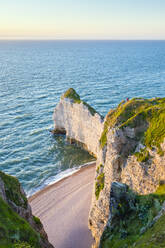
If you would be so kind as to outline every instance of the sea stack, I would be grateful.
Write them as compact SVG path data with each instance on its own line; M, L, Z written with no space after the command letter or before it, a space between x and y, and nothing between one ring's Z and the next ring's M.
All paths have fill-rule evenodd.
M60 101L56 107L54 111L53 117L54 123L54 133L66 133L67 140L72 143L77 142L85 148L92 154L97 157L99 153L99 139L101 135L103 128L103 120L102 116L98 113L89 105L85 102L80 99L80 97L73 88L70 88L62 95Z

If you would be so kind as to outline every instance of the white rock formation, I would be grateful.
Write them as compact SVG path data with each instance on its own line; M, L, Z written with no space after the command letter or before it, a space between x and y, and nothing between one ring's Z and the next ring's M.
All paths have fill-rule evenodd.
M99 153L99 141L103 128L103 121L101 117L97 112L93 116L90 112L88 108L83 102L77 103L73 102L73 100L69 98L64 98L62 97L59 102L54 111L53 118L54 122L54 126L55 132L66 132L66 137L70 140L77 141L81 143L85 146L88 151L92 153L97 157Z
M165 182L165 141L160 144L163 152L164 150L164 155L160 156L154 148L151 151L148 147L149 159L145 162L139 162L134 153L139 152L146 147L141 142L139 138L140 133L147 129L147 123L140 118L139 119L138 125L133 128L129 126L122 127L116 126L109 128L106 135L107 141L103 148L100 147L100 138L106 122L103 121L100 115L96 113L93 116L88 106L82 102L76 92L72 88L70 93L75 94L76 99L62 97L59 104L55 108L53 117L55 124L55 132L65 132L68 139L77 141L84 144L87 150L93 153L97 157L96 168L96 172L93 190L92 201L89 217L89 226L96 241L96 243L93 247L99 247L100 238L106 226L110 225L111 214L110 207L110 197L111 187L114 182L126 184L134 191L140 194L146 194L153 193L159 185L161 181ZM98 192L96 189L96 185L98 185Z

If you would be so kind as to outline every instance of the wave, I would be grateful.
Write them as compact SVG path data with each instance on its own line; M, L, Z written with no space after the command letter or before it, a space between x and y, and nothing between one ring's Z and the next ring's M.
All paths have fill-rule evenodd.
M64 171L59 172L57 175L50 177L46 180L45 181L42 185L38 187L33 189L27 193L27 197L29 197L33 195L46 187L56 183L64 179L65 178L70 176L74 174L83 168L89 165L91 165L96 161L91 161L93 162L89 162L82 165L80 165L77 167L67 169Z

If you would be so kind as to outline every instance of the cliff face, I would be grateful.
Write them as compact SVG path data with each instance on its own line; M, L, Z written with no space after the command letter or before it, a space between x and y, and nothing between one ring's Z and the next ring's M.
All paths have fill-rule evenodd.
M54 133L66 133L66 136L70 142L78 142L82 144L87 150L96 156L98 156L99 150L99 139L101 135L103 127L103 123L102 118L98 113L87 104L81 100L79 96L73 89L69 89L61 98L59 103L56 107L54 111L53 117L54 123Z
M54 111L55 131L65 131L68 138L77 140L85 144L88 150L92 152L97 156L95 181L94 183L91 208L89 216L89 226L96 241L95 247L108 247L106 244L106 236L108 239L112 236L118 237L112 230L113 223L120 227L120 223L124 223L125 227L119 228L116 233L128 231L126 236L132 232L127 230L127 219L116 218L116 213L113 218L112 209L116 209L117 213L121 214L118 205L122 205L122 201L115 198L118 191L112 186L117 184L117 189L120 189L123 195L127 196L130 189L133 194L148 195L146 199L150 199L150 193L155 193L160 184L165 184L165 98L159 99L133 99L127 102L121 102L117 108L110 111L105 118L104 123L98 114L92 116L88 108L84 106L76 92L74 91L75 98L67 98L68 92L63 95L61 101ZM147 223L150 223L161 208L165 198L157 199L151 197L151 203L146 211L146 222L139 224L140 219L136 219L134 229L139 225L141 229L137 229L140 235L141 230L145 230ZM127 200L124 205L128 206L120 209L125 212L127 217L127 207L129 208L132 217L138 213L143 215L139 209L144 209L147 201L139 200L138 196L134 196L133 199L128 197L132 203L131 206ZM158 208L152 207L155 200L159 206ZM148 213L152 213L152 209L156 209L152 217ZM117 247L125 247L119 244ZM161 193L165 194L165 190ZM99 240L103 240L102 244ZM113 247L111 242L110 247ZM127 246L127 243L122 244Z
M45 232L42 224L38 218L32 215L31 207L28 203L27 199L23 190L18 180L14 177L8 175L0 171L0 247L20 247L33 247L40 248L38 247L49 248L54 248L49 242L47 236Z
M114 110L109 112L106 117L104 123L104 129L100 139L100 147L102 155L98 157L97 162L96 176L93 193L91 209L89 216L89 227L91 230L96 241L96 247L99 245L101 236L105 229L111 225L111 201L110 193L113 182L125 183L130 189L139 194L149 194L155 192L161 182L165 182L165 103L165 99L150 100L134 99L126 103L122 103ZM102 182L100 181L100 177L102 177Z
M158 155L156 151L150 151L150 156L152 153L152 157L148 161L144 162L138 162L136 155L129 155L128 157L128 152L133 150L140 145L134 138L130 138L126 135L127 131L123 130L114 129L109 131L107 135L107 139L106 152L103 160L97 160L97 168L99 168L102 163L102 170L96 168L96 176L94 186L91 209L89 216L89 226L96 241L96 247L99 245L100 239L103 232L107 225L109 226L111 217L110 204L111 203L110 196L111 187L114 181L115 182L123 183L129 186L129 188L140 194L147 194L155 192L161 182L165 182L165 156ZM104 186L102 190L101 188L98 198L96 193L97 188L98 178L103 174L103 182ZM162 145L163 150L165 151L164 147L165 141ZM130 129L131 132L135 131Z

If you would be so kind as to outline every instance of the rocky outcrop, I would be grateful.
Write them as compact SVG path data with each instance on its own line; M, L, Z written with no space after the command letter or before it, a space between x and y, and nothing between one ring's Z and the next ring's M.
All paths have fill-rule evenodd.
M63 95L54 112L55 132L58 131L66 132L67 138L79 141L85 144L87 149L97 156L95 181L94 183L91 208L89 216L89 227L97 243L92 247L99 247L102 236L108 230L112 224L112 208L117 209L117 205L122 203L118 201L114 201L117 189L127 195L128 188L136 194L145 195L155 192L161 183L165 181L165 98L160 99L158 98L148 100L144 99L133 99L126 102L122 101L116 109L110 110L104 120L95 112L91 114L88 107L85 106L75 91L71 89ZM137 199L136 204L138 210L139 203ZM140 207L144 207L140 202ZM160 200L158 205L162 204Z
M66 133L66 136L70 142L78 142L91 153L97 157L99 152L99 139L101 135L103 128L103 121L101 115L100 115L86 103L80 99L79 95L72 89L70 89L63 94L60 100L54 111L53 117L54 123L54 133Z
M4 233L2 238L0 234L0 246L4 244L4 247L11 247L11 244L15 242L22 242L26 241L26 242L34 247L53 248L53 246L49 243L47 235L44 229L42 224L38 218L32 215L31 207L28 203L26 196L18 180L14 177L8 175L0 171L0 220L2 217L3 221L1 224L1 231Z
M111 213L110 207L111 203L110 194L113 182L125 183L131 189L138 194L145 195L155 192L161 182L165 182L165 125L164 127L165 119L165 99L153 100L153 105L151 105L152 100L140 100L136 99L118 106L118 108L110 112L106 117L104 123L104 130L100 140L100 155L97 160L97 169L102 163L102 172L96 170L96 175L93 192L91 208L89 216L89 226L96 241L96 247L98 247L102 234L106 228L106 227L110 225ZM96 190L97 181L100 175L104 175L104 187L100 190L99 197L97 197ZM158 115L157 111L160 111Z
M153 157L145 162L138 162L137 157L128 153L133 150L134 150L139 146L138 142L134 138L130 139L126 134L125 130L112 129L108 132L107 136L107 140L106 151L105 156L103 160L97 160L97 167L99 167L100 163L104 164L102 172L104 175L104 187L101 191L97 200L96 195L96 185L97 179L100 174L96 172L96 175L93 193L92 200L91 208L89 216L89 226L96 241L96 247L98 247L102 234L107 225L110 225L109 220L111 219L111 215L110 204L111 206L110 194L113 182L117 182L127 184L131 189L140 194L147 194L155 192L159 185L161 181L165 181L165 156L159 156L156 151L150 153ZM164 142L161 146L164 147Z
M139 195L130 189L128 185L117 182L113 182L111 185L110 198L110 217L99 242L99 248L110 247L118 247L116 248L129 247L131 248L136 247L160 247L164 247L165 239L160 237L164 237L165 223L159 228L159 224L155 231L153 227L158 222L162 222L165 218L165 192L160 197L159 193L164 191L164 185L159 186L158 190L154 194L144 195ZM153 237L157 236L157 238L153 241ZM144 238L143 242L139 241Z

